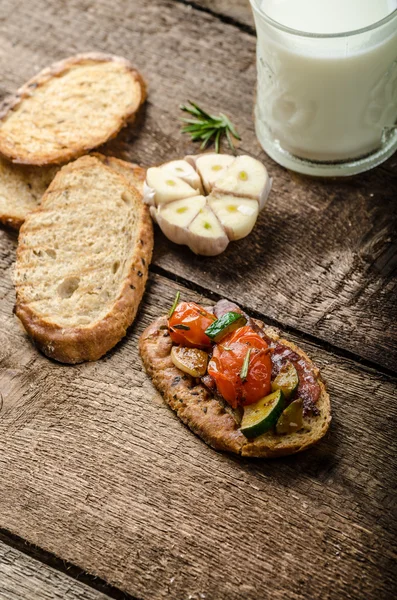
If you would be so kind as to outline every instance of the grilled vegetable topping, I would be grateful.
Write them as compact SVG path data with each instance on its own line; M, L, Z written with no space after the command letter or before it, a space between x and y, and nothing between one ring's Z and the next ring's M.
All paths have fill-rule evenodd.
M228 312L220 317L215 321L207 328L205 332L208 337L215 342L218 342L222 339L227 335L246 324L247 320L241 313L233 312Z
M288 363L283 366L278 374L272 383L272 390L275 391L281 389L286 399L289 400L296 391L299 385L299 379L298 374L296 369L292 363Z
M254 404L245 407L241 427L241 432L248 438L254 438L264 433L273 427L276 423L284 407L285 403L283 392L280 389L261 399Z
M208 366L208 372L215 380L218 392L233 408L257 402L271 391L270 381L272 366L267 342L261 337L249 326L244 326L224 337L221 342L214 346L213 354ZM246 358L248 349L251 349L249 360L249 368L244 381L242 381L241 374L244 362Z
M179 346L172 346L171 358L175 366L184 372L194 377L202 377L206 372L208 360L208 355L205 351L195 348L190 348Z
M279 434L286 434L293 433L297 431L302 428L303 424L303 400L299 398L294 401L286 408L284 410L278 420L276 426L276 432Z
M216 320L215 316L205 310L194 302L183 302L177 305L172 315L168 321L168 325L171 339L175 344L190 347L207 347L211 345L211 339L204 333L212 322Z

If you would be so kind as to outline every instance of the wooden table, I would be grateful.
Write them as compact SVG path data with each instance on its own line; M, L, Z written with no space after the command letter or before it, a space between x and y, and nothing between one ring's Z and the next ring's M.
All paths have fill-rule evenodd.
M17 239L12 232L0 230L0 528L0 600L129 598L193 600L276 599L387 599L396 597L395 529L396 515L395 473L396 365L397 357L395 279L397 260L395 237L397 181L396 156L370 173L340 181L309 180L280 168L262 152L255 138L252 113L255 78L255 36L249 8L245 1L117 0L20 1L0 0L1 97L48 63L77 52L99 50L127 56L144 74L149 84L149 98L135 125L106 146L103 151L148 166L198 150L179 130L179 103L194 99L210 110L227 112L244 138L239 149L263 160L274 180L273 192L251 237L230 245L226 253L213 259L200 258L172 244L157 231L150 279L138 318L125 339L101 361L70 367L49 361L36 351L13 317L14 293L11 278ZM185 299L214 300L223 296L239 302L254 315L279 327L313 356L328 383L334 414L330 432L320 444L304 454L273 461L243 459L214 452L184 427L162 401L145 375L137 351L138 335L153 318L168 309L178 288Z

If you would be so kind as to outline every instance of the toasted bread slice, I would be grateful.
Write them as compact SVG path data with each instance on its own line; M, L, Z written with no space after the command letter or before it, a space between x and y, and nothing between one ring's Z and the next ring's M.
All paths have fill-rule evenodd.
M53 165L41 167L26 165L17 165L5 159L0 157L0 223L18 230L28 214L38 206L44 193L60 167ZM142 194L146 170L136 164L123 161L113 157L109 157L96 153L91 154L111 168L125 176L138 191Z
M15 96L6 100L0 109L0 152L14 162L36 165L61 164L81 155L105 142L117 134L127 121L131 121L146 95L144 80L126 59L109 55L92 53L70 57L43 70L24 85Z
M271 431L263 434L252 440L248 440L241 432L237 423L232 414L225 409L225 405L208 391L206 387L175 367L171 359L172 341L164 332L167 327L167 318L164 316L159 318L144 331L140 339L139 346L143 363L154 384L163 396L166 402L186 425L209 445L218 450L226 451L251 457L275 457L297 453L311 446L324 436L331 422L330 401L318 370L302 350L286 340L280 340L277 331L272 328L266 328L260 321L256 321L257 325L262 327L267 336L287 346L302 357L312 369L320 388L320 396L316 404L320 414L304 418L304 429L293 434L279 435Z
M0 222L15 229L19 229L24 221L27 214L36 208L40 202L42 196L58 170L57 166L42 167L38 167L22 165L16 165L3 158L0 157Z
M120 340L135 317L144 289L153 247L153 233L148 209L142 202L141 194L129 183L128 178L111 169L95 157L84 156L62 168L44 195L40 206L28 216L20 231L14 279L16 290L15 312L30 336L46 355L61 362L72 363L98 359Z
M143 195L143 188L146 176L146 169L145 169L134 163L127 162L114 157L105 156L99 153L93 153L90 155L99 159L104 164L123 175L124 177L128 178L129 182Z

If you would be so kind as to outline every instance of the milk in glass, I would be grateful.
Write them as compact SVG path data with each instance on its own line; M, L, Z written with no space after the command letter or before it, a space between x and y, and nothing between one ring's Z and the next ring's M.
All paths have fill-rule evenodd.
M283 164L294 167L279 159L282 154L314 162L352 161L378 151L385 143L397 146L397 19L397 0L250 0L253 6L258 38L257 53L258 79L256 113L256 126L259 140L270 155Z

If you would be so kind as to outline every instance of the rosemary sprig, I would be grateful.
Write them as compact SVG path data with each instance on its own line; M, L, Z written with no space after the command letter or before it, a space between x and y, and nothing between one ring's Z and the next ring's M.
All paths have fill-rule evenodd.
M248 348L243 364L240 374L241 381L245 381L247 377L248 374L250 357L252 348Z
M179 302L180 297L180 293L181 292L177 291L173 304L170 310L169 311L168 318L170 319L175 311L177 306Z
M235 148L233 143L232 136L237 140L241 139L234 126L226 115L220 112L219 116L211 115L199 107L196 103L189 101L190 106L181 104L180 109L196 118L193 119L189 118L181 118L185 125L182 126L182 133L188 133L193 141L202 141L200 149L205 149L212 140L215 144L215 150L218 154L220 150L220 141L222 136L226 136L228 144L232 151L235 152Z

